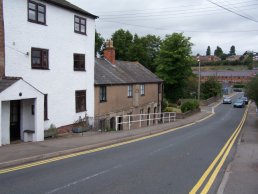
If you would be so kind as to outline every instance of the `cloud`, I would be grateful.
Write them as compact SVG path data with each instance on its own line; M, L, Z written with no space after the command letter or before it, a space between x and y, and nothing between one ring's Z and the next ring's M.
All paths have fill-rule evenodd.
M93 2L89 0L71 0L69 1L92 13L101 16L96 22L96 30L106 39L110 38L113 33L120 28L128 30L132 33L136 33L141 36L148 34L152 34L163 37L174 32L184 32L185 36L191 37L192 42L194 43L193 50L193 54L205 54L208 45L210 45L213 51L217 45L221 47L225 53L228 53L231 46L235 45L237 54L241 54L247 50L258 51L258 23L235 14L236 13L242 15L254 20L258 20L258 11L257 13L258 3L256 0L231 0L225 1L219 0L213 1L224 7L235 12L232 13L205 0L184 0L180 1L162 0L156 1L144 0L140 1L136 0L108 0L97 0Z

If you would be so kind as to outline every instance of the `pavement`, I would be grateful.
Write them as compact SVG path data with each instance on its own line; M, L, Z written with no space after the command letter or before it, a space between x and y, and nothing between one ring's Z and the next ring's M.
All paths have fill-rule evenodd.
M78 152L92 149L101 147L134 139L157 133L171 129L181 127L190 124L192 124L212 115L211 111L213 104L205 107L202 107L202 111L190 116L183 119L178 119L174 122L156 125L138 129L126 130L110 132L98 132L94 131L77 134L72 133L55 138L47 139L42 142L20 142L16 144L5 145L0 148L0 169L11 167L28 163L36 161Z
M227 168L225 173L221 184L218 190L217 194L253 194L258 193L258 133L258 113L256 112L256 108L255 103L251 103L249 109L247 119L243 127L241 136L237 145L236 153L232 161Z

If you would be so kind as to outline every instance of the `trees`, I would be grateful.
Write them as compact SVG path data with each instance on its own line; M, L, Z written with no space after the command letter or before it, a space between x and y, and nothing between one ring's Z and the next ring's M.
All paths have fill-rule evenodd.
M194 75L189 76L187 81L187 85L185 89L184 90L184 97L187 98L197 98L198 83L198 79L197 75L193 74Z
M246 93L249 98L253 100L256 104L257 107L258 105L258 86L257 88L258 84L258 75L257 75L247 84L246 89Z
M101 50L105 40L104 39L101 35L101 34L96 31L95 32L95 56L97 56L97 54L102 54L102 50Z
M129 52L129 48L132 46L133 42L133 36L128 30L126 31L122 30L124 29L120 29L116 31L112 36L113 43L116 50L116 58L119 60L128 60L130 57Z
M221 95L222 89L222 85L214 78L216 77L212 77L210 78L205 82L201 84L201 96L203 99L207 99L213 97L213 96L217 96Z
M133 35L128 31L125 31L121 29L117 31L111 36L116 50L116 57L118 60L133 61L138 61L147 68L151 71L154 72L156 71L156 66L154 62L154 60L156 57L160 47L161 41L160 37L153 35L148 35L141 37L140 38L137 34Z
M174 33L171 35L166 35L166 37L161 44L159 52L155 61L157 65L157 74L164 80L165 84L165 93L166 97L174 101L181 97L186 86L187 79L192 73L191 66L192 62L191 51L192 44L189 37L184 37L182 33Z
M138 61L147 68L151 71L154 72L156 71L156 67L154 61L159 50L160 42L161 42L160 38L152 35L148 35L143 37L140 37L136 34L135 34L133 39L133 43L129 49L129 56L128 60L131 61Z
M206 52L206 56L210 56L211 55L211 51L210 46L208 46Z
M233 44L230 49L229 56L236 55L235 50L235 46Z
M217 46L217 47L214 52L214 55L221 58L223 55L224 54L222 49L220 48L222 47Z

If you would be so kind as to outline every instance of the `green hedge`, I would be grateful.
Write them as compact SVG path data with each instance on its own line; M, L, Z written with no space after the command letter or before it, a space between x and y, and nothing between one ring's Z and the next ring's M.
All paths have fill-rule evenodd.
M199 104L197 100L190 100L192 101L188 101L182 104L181 109L181 110L183 113L188 111L192 111L198 108L199 108Z

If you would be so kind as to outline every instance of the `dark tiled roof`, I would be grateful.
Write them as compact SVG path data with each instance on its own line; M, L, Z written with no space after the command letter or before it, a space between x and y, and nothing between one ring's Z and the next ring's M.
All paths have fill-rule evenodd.
M19 80L19 78L12 78L8 77L6 78L0 79L0 94L2 92L9 87Z
M162 80L160 79L154 74L138 62L116 61L116 65L113 65L105 59L95 59L95 85L106 85L119 84L117 85L124 84L146 83L153 83L162 82Z
M243 77L243 76L246 77L251 77L257 74L258 72L258 70L250 70L236 71L232 71L228 70L222 71L210 70L212 71L201 71L201 76L222 76ZM198 71L194 71L195 74L198 74Z
M69 2L65 0L41 0L46 2L48 3L56 5L65 9L71 10L72 11L77 12L81 14L95 19L99 17L97 16L96 16L84 10L77 6L72 4Z

